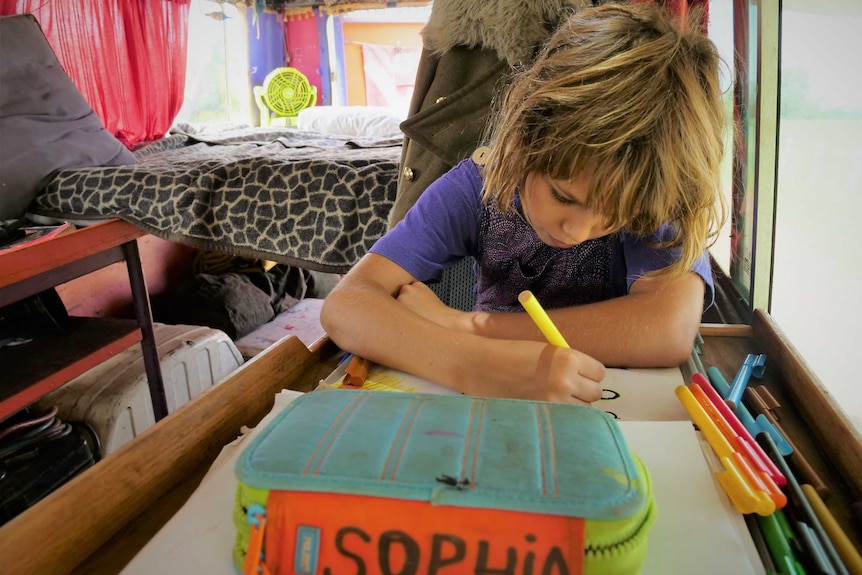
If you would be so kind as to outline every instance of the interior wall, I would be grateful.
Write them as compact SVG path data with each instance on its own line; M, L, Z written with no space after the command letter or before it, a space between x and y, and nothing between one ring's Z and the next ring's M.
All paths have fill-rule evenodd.
M324 104L323 96L325 92L321 70L321 47L318 29L318 16L314 15L285 22L287 39L286 44L287 50L286 65L297 69L305 75L311 85L317 87L317 105Z
M422 48L422 41L420 33L425 23L366 22L344 22L342 26L344 41L344 52L346 75L347 105L366 105L365 82L365 74L361 43L389 46L397 46L417 48Z
M119 262L56 287L69 315L92 317L112 317L133 318L134 314L126 262ZM166 241L151 235L146 235L137 240L148 291L151 297L162 294L182 280L191 277L193 260L197 250L190 247Z
M249 89L253 86L262 86L267 75L276 68L284 66L285 62L284 42L282 31L282 25L278 15L271 13L261 13L255 21L252 9L248 7L246 19L248 27L249 65ZM251 125L260 125L260 113L257 105L252 105L251 110ZM255 102L253 94L249 91L250 101Z

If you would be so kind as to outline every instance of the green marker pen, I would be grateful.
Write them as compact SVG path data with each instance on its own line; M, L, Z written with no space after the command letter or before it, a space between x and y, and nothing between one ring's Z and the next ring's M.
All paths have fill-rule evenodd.
M784 529L790 527L781 509L768 516L757 516L756 519L762 531L773 560L781 575L807 575L795 555Z

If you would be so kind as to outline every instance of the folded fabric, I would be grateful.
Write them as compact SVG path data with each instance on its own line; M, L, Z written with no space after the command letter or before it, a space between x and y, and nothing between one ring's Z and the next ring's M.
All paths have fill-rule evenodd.
M68 76L47 41L37 20L30 13L0 18L0 102L0 220L20 217L54 171L66 168L112 166L136 163L136 158L123 144L104 128L102 122Z
M245 273L225 273L220 275L198 274L187 284L183 285L169 297L153 298L153 315L155 320L161 323L199 325L221 330L234 341L250 333L273 318L275 314L270 301L270 295L252 283Z

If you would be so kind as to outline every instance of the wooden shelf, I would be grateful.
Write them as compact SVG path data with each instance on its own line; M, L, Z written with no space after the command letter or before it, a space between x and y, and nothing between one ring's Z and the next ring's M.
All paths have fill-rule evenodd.
M167 415L167 406L147 291L136 239L146 234L143 230L120 219L113 219L72 231L42 238L0 251L0 307L14 303L58 285L121 261L126 262L136 321L73 318L71 335L46 337L25 345L0 350L0 420L31 403L136 342L140 342L156 422Z
M0 349L0 420L17 411L120 352L141 341L142 335L137 323L133 320L70 317L70 332L66 335L50 335L38 338L27 344Z
M4 272L0 277L0 289L44 274L49 274L55 270L84 259L107 251L145 235L144 231L122 220L113 219L42 240L37 240L8 251L0 251L0 267Z

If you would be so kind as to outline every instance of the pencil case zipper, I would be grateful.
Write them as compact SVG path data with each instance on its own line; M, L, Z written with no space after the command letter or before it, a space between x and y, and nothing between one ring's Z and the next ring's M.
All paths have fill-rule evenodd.
M646 552L648 536L656 519L656 507L649 473L643 463L637 456L633 455L643 485L642 489L648 496L641 510L629 519L626 528L621 528L620 521L606 521L587 518L586 529L584 575L605 575L626 574L636 572L636 566L642 563Z

